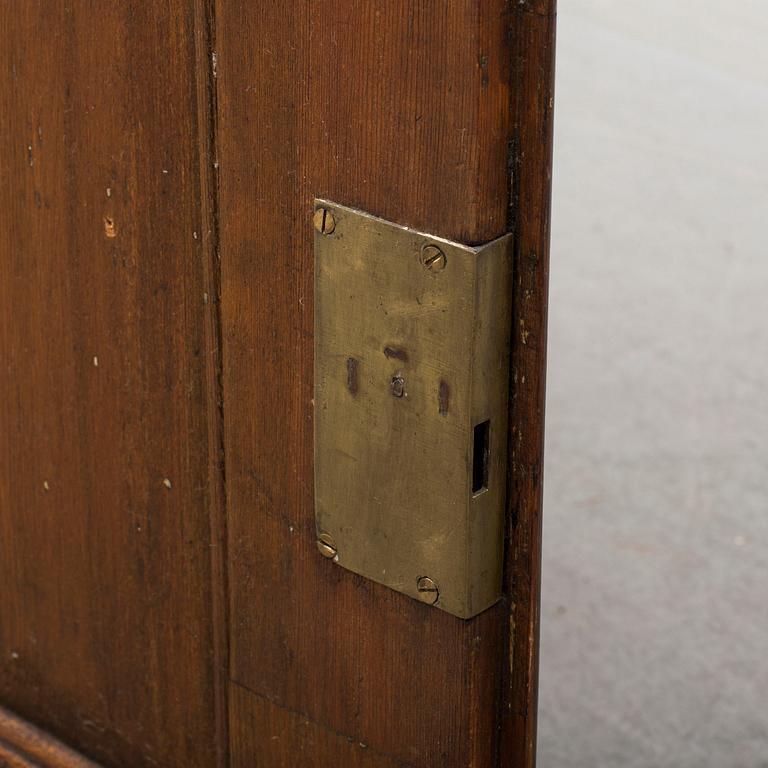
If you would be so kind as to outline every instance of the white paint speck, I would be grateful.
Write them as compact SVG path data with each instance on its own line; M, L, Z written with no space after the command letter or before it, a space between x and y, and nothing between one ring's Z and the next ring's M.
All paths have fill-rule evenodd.
M43 483L43 487L45 491L49 491L51 489L47 480L44 480Z
M163 485L168 489L170 489L172 488L172 484L170 480L167 478L166 477L163 481Z
M99 365L99 361L97 356L94 356L93 359L93 363L94 367L98 367Z
M111 198L112 192L111 188L107 186L106 191L106 196L107 198Z

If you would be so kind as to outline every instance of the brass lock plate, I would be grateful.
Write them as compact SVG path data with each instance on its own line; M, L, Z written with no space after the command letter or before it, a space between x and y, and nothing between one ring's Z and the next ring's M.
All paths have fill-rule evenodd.
M343 567L462 618L473 617L497 601L501 594L511 316L511 239L508 235L484 246L471 247L403 227L328 201L315 201L315 355L314 442L316 520L319 552Z

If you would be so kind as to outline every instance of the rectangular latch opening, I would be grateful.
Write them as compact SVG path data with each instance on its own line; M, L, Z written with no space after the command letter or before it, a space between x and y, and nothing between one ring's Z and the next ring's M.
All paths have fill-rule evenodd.
M474 426L473 445L472 482L472 494L476 495L488 489L489 473L490 424L490 419Z

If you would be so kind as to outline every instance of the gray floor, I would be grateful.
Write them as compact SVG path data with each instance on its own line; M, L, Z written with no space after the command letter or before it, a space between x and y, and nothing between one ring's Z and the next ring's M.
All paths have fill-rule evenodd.
M560 0L552 257L539 756L541 768L755 768L768 766L768 4L763 0L645 0Z

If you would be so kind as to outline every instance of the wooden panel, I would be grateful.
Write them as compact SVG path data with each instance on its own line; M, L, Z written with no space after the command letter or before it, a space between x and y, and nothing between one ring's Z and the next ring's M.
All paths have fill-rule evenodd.
M0 707L0 766L12 768L99 768L96 764L76 753L60 742Z
M529 13L547 15L548 9L524 3L510 12L505 0L443 0L439 2L295 0L278 4L217 0L222 309L231 611L231 674L239 684L273 703L416 768L462 765L484 768L497 764L497 720L501 673L507 666L510 604L505 601L469 623L440 613L327 563L315 552L312 483L312 378L313 286L311 210L315 195L357 207L391 220L472 244L487 241L507 230L515 216L509 193L509 169L548 137L513 129L517 85L511 90L510 76L528 76L527 95L548 72L537 58L541 71L513 66L512 47L525 39L515 31ZM272 738L267 718L254 717L247 748L255 750ZM337 765L329 744L318 742L317 766ZM532 570L538 547L518 549L520 565ZM522 671L523 691L535 689L531 666ZM531 502L525 515L539 517Z
M296 713L288 711L234 684L231 697L232 735L232 768L330 768L335 765L341 768L413 768L409 764L391 759L376 752L368 745L351 739L345 735L325 728Z
M0 88L0 150L4 177L0 189L0 575L0 699L16 711L111 766L211 766L215 760L214 641L212 619L210 511L217 457L208 447L216 428L206 402L215 402L211 310L210 199L201 161L208 165L207 85L195 70L208 71L203 4L183 1L116 3L105 0L33 0L1 4L0 53L6 75Z

